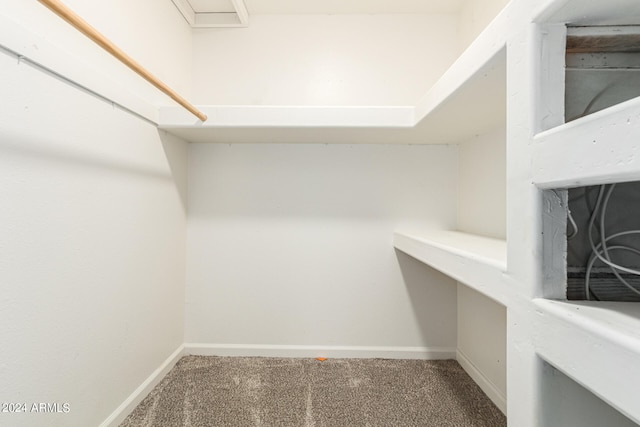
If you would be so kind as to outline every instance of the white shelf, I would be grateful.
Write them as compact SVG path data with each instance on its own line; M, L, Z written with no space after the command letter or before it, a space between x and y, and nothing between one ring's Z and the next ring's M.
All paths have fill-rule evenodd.
M345 127L362 128L399 128L410 127L414 125L414 107L372 107L362 106L358 107L298 106L201 106L202 111L208 116L208 120L202 123L181 107L160 107L160 118L163 128L170 128L191 127L200 129L213 128L240 128L244 127L255 128L299 127L304 128L324 127L341 128Z
M416 133L449 143L463 141L479 134L483 134L500 126L506 126L506 36L508 28L511 5L508 5L483 31L447 71L422 98L416 106ZM461 117L465 122L461 126Z
M434 230L416 235L397 232L394 235L394 247L403 252L461 282L500 303L506 305L508 300L509 292L505 281L503 277L507 267L506 260L506 241L495 239L454 231Z
M609 0L605 1L583 0L544 0L534 22L550 22L565 23L577 25L630 25L639 23L637 20L640 15L640 3L636 0Z
M640 115L640 98L636 98L536 135L533 156L533 182L541 188L560 188L639 180L640 176Z
M209 118L204 124L180 107L160 107L159 127L192 142L211 142L234 143L246 142L321 143L383 143L438 144L461 142L506 124L506 29L508 25L508 15L505 10L495 19L425 95L416 106L375 107L365 106L332 107L296 106L198 106ZM459 124L461 116L465 121L464 127Z
M327 107L297 106L199 106L198 108L208 116L208 120L202 123L180 107L161 107L159 127L191 142L256 143L368 143L382 143L406 140L412 133L412 129L415 123L413 107Z
M637 386L640 382L640 304L620 302L572 302L535 299L534 303L538 315L535 327L534 345L538 354L544 359L634 421L640 424L640 407L638 403Z

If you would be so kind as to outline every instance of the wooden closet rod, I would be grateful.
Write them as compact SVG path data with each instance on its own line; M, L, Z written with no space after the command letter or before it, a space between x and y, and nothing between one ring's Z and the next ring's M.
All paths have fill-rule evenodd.
M200 111L134 60L66 6L58 0L38 0L43 4L109 53L161 91L167 95L190 112L203 121L207 121L207 116Z

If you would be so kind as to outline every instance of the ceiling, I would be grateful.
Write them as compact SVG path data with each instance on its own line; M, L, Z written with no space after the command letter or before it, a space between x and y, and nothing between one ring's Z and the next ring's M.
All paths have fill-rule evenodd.
M246 7L250 14L383 14L406 13L448 13L457 12L464 0L245 0Z
M299 15L303 14L326 15L355 14L403 14L426 13L454 13L460 10L465 0L171 0L189 23L194 27L248 27L249 15L270 14L292 14Z

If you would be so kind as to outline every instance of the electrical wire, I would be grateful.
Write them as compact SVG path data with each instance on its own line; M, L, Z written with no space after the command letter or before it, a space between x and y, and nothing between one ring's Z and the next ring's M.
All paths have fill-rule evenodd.
M597 93L586 106L583 112L579 117L580 118L585 116L591 113L594 105L609 89L615 86L618 82L618 80L614 80L608 84Z
M569 209L567 210L568 218L569 222L573 230L572 232L567 235L567 239L570 240L577 236L579 231L578 227L572 215L570 210Z
M598 256L592 255L587 265L585 277L585 291L586 299L589 300L590 293L595 295L590 285L590 281L591 271L596 260L598 260ZM625 246L615 245L608 248L608 250L625 250L640 255L640 250ZM622 281L626 286L636 294L640 295L640 291L634 288L623 279L617 278Z
M590 239L592 253L596 255L602 262L611 267L615 274L617 269L618 270L626 272L630 274L640 275L640 271L626 267L613 263L608 255L606 243L608 239L606 238L605 221L604 222L607 207L610 196L615 184L613 184L606 192L600 210L600 228L599 232L601 240L601 243L597 246L594 245L593 239ZM602 246L602 251L597 250ZM593 223L590 223L590 227L593 227Z
M609 246L606 244L611 240L620 237L633 234L640 234L640 230L630 230L617 233L607 237L606 232L606 211L612 194L616 184L611 184L607 189L607 185L602 185L599 187L598 196L589 221L587 233L590 246L592 251L587 264L585 275L585 296L588 301L591 294L596 295L591 288L591 283L590 279L592 268L597 260L602 262L609 267L618 280L627 288L635 294L640 295L640 291L628 282L620 273L620 271L630 274L640 276L640 271L636 269L625 267L613 262L608 251L624 251L634 253L640 256L640 250L620 244ZM594 231L598 231L600 242L596 245L593 238ZM596 221L599 216L598 226L596 229Z
M582 187L583 191L576 196L575 193L569 193L569 206L574 203L583 198L589 212L593 210L591 206L591 202L589 199L589 194L594 187ZM572 230L572 231L567 233L567 239L570 240L576 237L579 233L579 229L571 211L569 207L567 210L567 217Z

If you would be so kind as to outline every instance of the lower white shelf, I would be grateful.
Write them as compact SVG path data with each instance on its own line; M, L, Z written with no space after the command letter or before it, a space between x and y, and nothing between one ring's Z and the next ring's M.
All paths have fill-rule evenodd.
M506 270L506 241L495 239L454 231L433 230L419 235L398 232L394 233L394 247L399 250L434 268L502 304L507 305L509 291L503 276Z
M638 403L637 386L640 382L640 304L629 302L560 301L540 299L535 299L534 304L538 315L535 329L534 344L537 352L543 359L589 390L635 422L640 424L640 407Z

